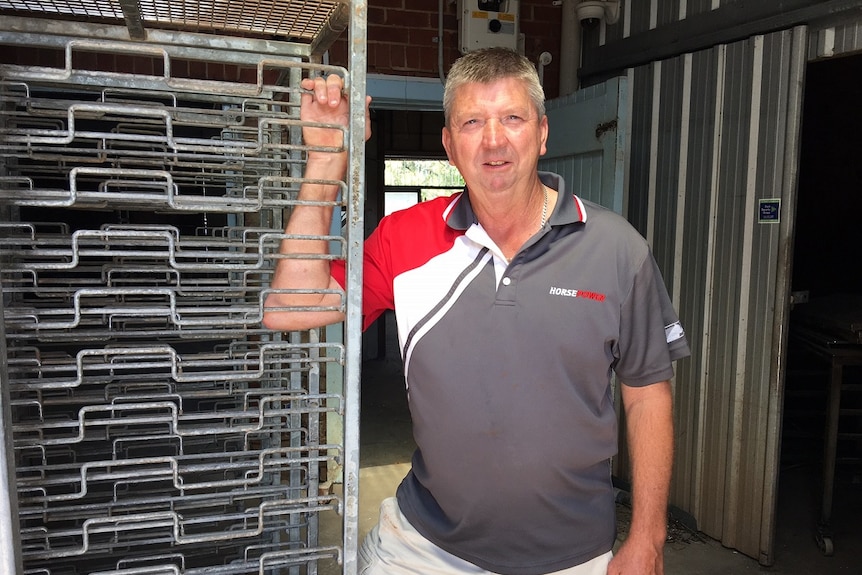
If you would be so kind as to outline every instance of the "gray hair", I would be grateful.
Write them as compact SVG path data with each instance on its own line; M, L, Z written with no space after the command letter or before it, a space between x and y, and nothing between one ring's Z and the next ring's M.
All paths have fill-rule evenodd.
M464 85L470 83L490 83L503 78L514 78L523 81L540 120L545 114L545 95L535 67L527 58L508 48L492 47L479 49L470 52L458 59L453 65L446 79L443 98L444 118L445 124L448 125L452 106L457 90Z

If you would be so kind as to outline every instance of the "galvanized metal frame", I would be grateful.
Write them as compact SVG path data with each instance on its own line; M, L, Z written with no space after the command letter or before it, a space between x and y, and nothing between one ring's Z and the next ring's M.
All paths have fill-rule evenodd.
M6 345L4 324L0 321L0 463L2 467L0 471L0 573L21 573L22 566L21 546L18 523L18 500L15 485L15 469L5 462L12 461L14 448L13 440L9 389L6 365ZM3 308L3 299L0 297L0 313ZM0 290L2 290L2 280L0 280ZM1 216L4 210L0 209Z
M364 153L366 136L365 131L367 40L367 0L352 2L348 51L350 68L354 81L348 87L352 116L349 144L350 160L347 178L349 194L347 200L347 301L344 337L346 350L345 387L344 468L343 472L344 492L344 575L352 575L357 572L357 553L359 545L359 417L362 346L362 268L364 240L364 197L365 168Z
M248 421L246 431L281 420L293 431L307 425L307 433L280 433L270 426L259 451L244 449L219 462L215 453L186 469L170 457L128 458L126 462L92 463L69 488L33 476L8 492L10 505L0 505L0 561L6 571L18 572L30 548L20 545L16 494L49 503L86 498L89 480L131 482L126 466L182 486L181 496L164 498L171 509L222 491L241 489L246 500L272 494L254 475L282 461L285 468L269 476L283 478L286 499L259 507L258 519L225 513L209 521L204 515L183 527L182 517L169 513L126 516L125 523L91 517L95 532L119 537L133 526L174 531L166 552L181 544L212 544L242 536L214 528L237 519L275 544L318 529L319 513L331 509L343 516L341 546L299 550L248 551L259 554L256 572L316 572L317 559L337 555L344 573L355 573L358 542L359 412L365 108L366 2L323 2L334 5L332 17L301 42L256 38L155 28L128 3L122 3L126 27L65 20L5 15L0 21L0 44L60 48L67 54L64 68L0 65L5 112L0 128L0 210L11 216L22 208L104 207L135 210L158 208L168 213L220 213L238 225L250 214L259 219L243 233L189 239L170 227L110 226L100 230L45 230L26 223L7 225L0 243L0 271L7 280L3 290L5 341L85 342L75 356L35 369L16 351L13 367L0 369L3 390L42 394L65 389L72 394L97 382L106 369L119 378L148 372L147 380L165 376L175 384L210 386L223 381L260 382L254 408L211 414L178 409L170 400L126 399L114 405L89 404L79 420L45 425L12 421L9 398L3 396L2 439L18 441L18 447L71 444L75 436L123 414L134 414L138 425L166 426L181 441L193 442L228 430L228 421ZM327 237L347 261L347 285L342 307L346 315L343 340L320 342L318 330L281 336L259 327L268 271L275 263L282 212L297 204L304 148L298 138L298 80L303 74L335 72L345 77L353 113L345 135L351 165L334 208L348 213L344 234ZM133 168L84 165L69 170L66 189L40 187L19 161L23 150L54 148L55 155L88 153L72 146L82 141L102 142L98 153L125 159L135 157L135 149L148 150L148 160ZM260 174L257 185L214 196L183 173L152 169L169 156L231 158ZM153 256L165 263L157 270L150 264L107 274L102 285L84 277L42 292L50 303L38 302L30 315L16 304L31 296L39 273L62 274L89 260L132 261ZM72 58L77 51L147 54L163 62L163 73L148 75L77 69ZM230 82L174 77L170 65L179 58L257 67L257 82ZM8 113L11 101L32 103L31 86L71 93L67 102L37 104L57 107L51 124L28 124ZM333 458L343 466L344 496L300 490L293 486L316 479L317 468ZM180 92L184 100L220 104L221 111L199 112L186 108L168 112L128 101L141 96L156 98ZM236 129L205 139L172 132L173 121L226 123L237 114ZM349 64L346 69L320 64L322 52L349 22ZM84 124L107 116L151 123L156 132L108 133ZM219 336L239 344L215 353L179 353L169 345L173 338L202 342ZM321 417L341 418L345 436L341 444L321 443L318 433ZM342 371L345 389L336 395L319 390L323 372ZM246 469L247 479L215 480L207 475L215 465ZM73 102L75 90L93 91L99 86L116 101ZM87 562L87 536L78 551L42 552L44 562L72 552ZM178 289L181 274L200 277L192 297ZM128 330L142 340L168 343L128 345L119 329ZM154 285L145 286L122 277L123 273L144 274ZM4 477L15 478L15 458L9 454ZM265 527L265 518L282 518L283 528ZM224 190L231 188L224 175L210 174ZM119 347L98 347L97 341L118 339ZM142 568L122 558L115 569ZM218 573L244 572L245 567L221 567ZM273 68L281 71L277 83L266 77ZM208 286L203 276L223 278ZM229 107L243 100L239 115Z

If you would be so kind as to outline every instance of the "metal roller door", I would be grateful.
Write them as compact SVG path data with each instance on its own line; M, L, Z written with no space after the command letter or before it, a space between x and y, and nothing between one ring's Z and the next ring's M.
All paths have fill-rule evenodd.
M359 344L359 265L361 261L364 64L364 2L128 2L27 2L27 12L0 1L0 150L0 271L5 365L0 364L2 441L0 521L1 571L38 575L316 573L323 568L355 571ZM283 233L283 216L295 205L306 152L299 137L298 82L303 75L333 72L346 76L355 118L344 136L353 167L341 185L342 228L329 237L333 257L348 260L347 338L319 330L284 335L261 327L263 304ZM353 41L349 69L323 65L321 55L345 28ZM319 526L325 517L335 517L342 537L324 541ZM327 425L345 432L328 442Z

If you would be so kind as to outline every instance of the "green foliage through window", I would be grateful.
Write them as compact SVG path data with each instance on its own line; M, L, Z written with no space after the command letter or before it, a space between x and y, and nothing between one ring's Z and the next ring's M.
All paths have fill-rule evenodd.
M465 185L463 179L455 167L449 164L447 160L385 160L385 186L405 186L429 188L434 187L456 187L461 188Z

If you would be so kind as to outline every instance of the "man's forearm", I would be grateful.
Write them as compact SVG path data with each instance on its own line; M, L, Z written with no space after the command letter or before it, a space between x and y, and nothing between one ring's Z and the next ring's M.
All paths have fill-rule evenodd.
M331 277L329 260L324 257L329 251L329 242L323 238L331 233L333 206L341 189L338 184L318 183L313 180L327 180L340 181L346 170L346 153L314 153L309 156L304 175L306 182L301 185L298 199L309 204L301 203L293 207L285 228L286 238L281 241L279 252L286 257L280 257L277 261L271 287L276 290L321 290L338 288ZM269 328L287 330L303 329L336 322L342 320L342 314L336 311L318 312L314 311L306 312L279 310L277 308L340 307L340 296L312 291L312 293L292 293L286 292L269 294L265 303L264 324ZM294 236L311 236L317 239L298 239Z
M343 79L335 74L305 78L300 82L301 92L300 119L305 123L302 129L303 141L309 149L303 177L305 181L300 188L298 204L294 206L285 229L286 238L280 243L280 256L277 261L271 286L276 292L268 295L264 305L263 323L267 328L285 330L301 330L342 321L342 289L331 276L330 261L326 256L329 250L329 242L323 238L331 233L333 208L347 170L348 154L345 148L344 130L351 120L349 101L343 97ZM369 96L365 108L365 139L370 138ZM297 236L305 236L314 239L298 239ZM337 183L320 183L329 180ZM320 151L325 149L342 151ZM334 293L323 293L325 289Z
M669 381L641 387L622 386L622 397L626 416L627 434L632 464L632 519L626 539L615 555L608 567L608 575L663 575L663 551L666 534L667 505L672 465L673 444L672 399Z
M631 475L632 481L633 511L629 536L647 538L655 545L662 545L666 534L667 505L672 469L673 446L672 396L669 382L663 382L640 388L628 388L623 390L628 442L632 465Z

